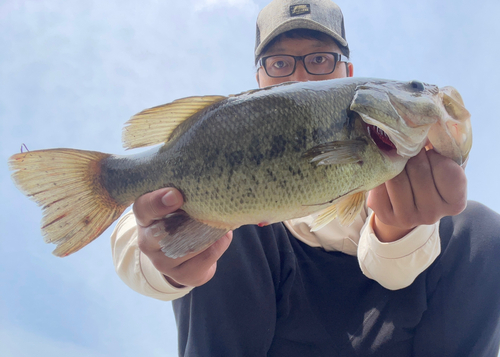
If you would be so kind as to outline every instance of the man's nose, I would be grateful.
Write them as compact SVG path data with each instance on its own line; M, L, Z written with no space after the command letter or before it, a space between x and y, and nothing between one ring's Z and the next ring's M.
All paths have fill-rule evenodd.
M307 81L312 79L308 78L311 76L305 69L303 61L297 61L295 71L290 77L290 81Z

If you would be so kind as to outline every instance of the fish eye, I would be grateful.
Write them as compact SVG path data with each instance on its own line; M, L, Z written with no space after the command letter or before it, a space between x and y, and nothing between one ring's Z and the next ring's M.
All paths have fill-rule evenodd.
M416 80L412 80L411 82L410 80L410 86L414 89L418 91L423 91L424 89L424 84L421 82Z

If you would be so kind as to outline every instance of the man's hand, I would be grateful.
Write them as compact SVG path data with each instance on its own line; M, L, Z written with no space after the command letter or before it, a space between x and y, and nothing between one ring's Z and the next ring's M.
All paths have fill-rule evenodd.
M160 249L159 241L166 237L167 233L157 225L157 221L180 208L183 203L183 197L178 190L171 188L165 188L141 196L134 202L133 209L138 227L138 244L141 251L148 256L153 264L167 279L175 287L190 286L199 286L204 284L212 278L216 270L217 261L227 249L232 239L232 232L228 233L209 247L203 251L189 254L181 258L174 259L166 257Z
M426 151L422 149L420 153L409 160L404 170L396 177L370 191L367 204L375 212L374 223L374 231L379 240L383 242L390 242L402 238L417 226L434 224L443 217L457 215L465 209L467 201L467 180L463 169L450 159L438 154L433 150Z

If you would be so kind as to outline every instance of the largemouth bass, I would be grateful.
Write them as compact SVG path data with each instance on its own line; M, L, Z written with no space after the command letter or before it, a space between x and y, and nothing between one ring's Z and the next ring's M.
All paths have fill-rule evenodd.
M13 155L9 161L16 187L43 207L42 233L46 242L57 244L54 255L66 256L82 248L109 227L135 199L144 194L167 186L179 189L184 197L183 209L162 220L170 236L159 243L166 255L174 258L203 249L229 231L245 224L265 225L308 215L323 210L314 223L313 230L317 230L338 216L343 224L349 224L364 205L366 192L399 174L408 160L427 145L461 165L467 158L472 144L470 116L459 93L452 87L440 88L417 81L404 82L362 78L349 78L315 82L287 83L230 96L189 97L140 112L127 122L123 132L123 141L126 149L162 144L142 154L123 156L70 149L55 149L26 152Z

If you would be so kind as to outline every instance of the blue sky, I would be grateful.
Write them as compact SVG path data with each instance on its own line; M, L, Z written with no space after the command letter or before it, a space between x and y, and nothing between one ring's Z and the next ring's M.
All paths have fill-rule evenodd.
M109 231L77 254L60 260L51 254L54 246L43 243L39 229L41 210L14 188L6 164L9 156L18 152L23 142L30 150L61 147L94 150L118 154L124 153L120 142L123 123L140 110L190 95L233 94L256 87L253 62L255 18L267 0L102 1L52 0L2 0L0 5L0 135L1 225L4 230L0 243L0 356L43 356L175 356L177 352L175 324L170 304L141 296L124 285L115 274L110 254ZM500 2L493 0L469 2L456 0L407 2L399 1L338 0L345 16L346 29L356 76L405 80L416 79L441 86L452 85L459 90L472 116L474 143L467 169L470 199L479 201L500 213L498 186L500 121L498 112L500 73L498 67L500 26L497 17L500 12Z

